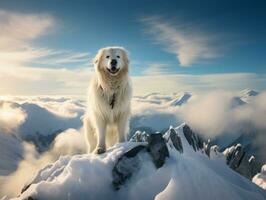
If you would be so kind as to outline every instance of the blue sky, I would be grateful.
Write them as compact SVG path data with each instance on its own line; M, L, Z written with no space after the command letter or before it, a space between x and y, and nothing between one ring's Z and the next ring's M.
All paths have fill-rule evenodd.
M1 35L6 41L10 40L14 44L19 45L20 52L16 51L5 46L0 47L0 59L2 52L23 53L19 62L15 61L16 56L12 56L12 63L10 57L1 66L15 65L28 70L39 70L38 74L44 70L63 70L85 73L88 68L92 69L90 62L99 48L112 45L124 46L130 52L131 66L131 75L140 77L145 76L158 76L179 75L196 76L236 74L244 74L242 81L249 83L250 79L246 80L247 74L257 81L251 82L249 87L254 87L258 89L266 89L263 84L266 70L266 60L265 56L266 48L266 3L262 1L154 1L150 0L124 1L52 1L10 1L1 0L0 5L0 24L8 30ZM1 89L3 93L15 94L16 90ZM50 87L45 88L41 93L51 93L52 82ZM33 93L32 85L25 83L25 87ZM41 78L40 82L34 81L41 86L45 81ZM58 82L63 87L66 79ZM23 17L29 25L23 26ZM234 88L235 82L231 88L241 89L240 85ZM22 89L17 88L19 95ZM218 89L224 85L217 85ZM13 28L10 24L14 24Z

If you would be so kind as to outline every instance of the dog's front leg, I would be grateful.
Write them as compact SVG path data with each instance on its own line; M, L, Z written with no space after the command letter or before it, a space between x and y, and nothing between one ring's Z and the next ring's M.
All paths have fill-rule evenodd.
M119 143L125 142L126 140L126 134L128 130L129 122L128 117L129 119L128 114L123 114L125 115L122 115L119 117L117 127L118 125L118 139Z
M97 137L97 145L94 151L94 153L99 154L101 154L105 152L106 150L105 138L106 134L106 123L102 120L98 119L96 123Z

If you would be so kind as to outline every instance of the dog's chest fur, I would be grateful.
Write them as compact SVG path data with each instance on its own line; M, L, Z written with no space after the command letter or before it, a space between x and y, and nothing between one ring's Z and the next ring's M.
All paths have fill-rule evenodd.
M113 122L122 114L130 111L131 86L128 84L125 85L120 87L115 90L104 90L104 89L100 87L95 91L96 95L93 99L93 104L94 106L90 108L93 110L95 109L95 113L96 113L102 117L100 118L102 118L111 123Z

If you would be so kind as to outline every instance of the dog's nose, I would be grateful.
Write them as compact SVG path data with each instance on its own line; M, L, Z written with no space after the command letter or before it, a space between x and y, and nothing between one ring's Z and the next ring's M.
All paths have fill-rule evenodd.
M111 62L111 63L112 66L116 66L117 64L117 60L116 59L112 59Z

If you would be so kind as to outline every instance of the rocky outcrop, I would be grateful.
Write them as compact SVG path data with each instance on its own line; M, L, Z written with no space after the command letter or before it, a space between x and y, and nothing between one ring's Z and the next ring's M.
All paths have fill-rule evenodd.
M165 161L166 157L169 157L169 153L168 149L166 145L166 142L162 136L161 132L156 134L151 134L148 140L148 152L149 152L156 167L157 168L158 168L162 167Z
M236 144L238 145L234 145L228 148L223 152L226 158L226 162L229 167L244 176L251 180L253 176L257 174L259 172L261 164L257 162L254 156L252 154L251 156L247 154L241 144Z
M147 147L148 146L143 145L139 145L131 149L122 155L117 161L112 171L113 181L112 183L113 185L116 190L120 189L120 186L124 184L126 181L126 180L130 178L135 171L139 169L140 165L139 159L137 155L138 153L146 151Z
M173 127L170 127L170 128L166 134L165 133L165 138L171 147L171 143L175 149L181 153L183 153L183 147L182 142L180 137L177 133ZM168 134L168 138L167 136Z
M194 151L197 151L203 148L203 142L201 138L196 134L193 132L191 128L187 125L186 124L183 128L183 132L185 137L189 144L193 147Z
M229 167L235 170L237 168L238 168L244 157L245 153L241 145L239 144L237 144L234 148L233 146L231 151L230 149L226 155L226 162Z
M164 139L161 133L149 134L139 132L135 132L137 133L132 137L131 141L140 142L146 142L146 144L141 144L131 149L122 155L117 161L112 171L113 180L112 184L116 190L120 189L121 185L124 185L127 180L141 167L140 158L142 156L144 156L143 153L147 153L150 155L153 162L156 168L162 167L165 161L166 157L169 157L169 152Z
M183 146L181 138L173 127L170 127L168 131L164 135L159 132L149 134L145 132L138 131L134 134L130 140L130 142L141 142L142 144L131 149L122 155L117 161L112 171L113 179L113 185L116 190L120 189L121 186L125 184L128 179L141 167L140 161L140 157L145 155L142 154L147 152L150 156L156 168L159 168L163 166L167 157L169 157L169 151L167 146L176 150L180 153L183 153ZM203 143L201 139L192 131L188 125L183 125L183 134L187 141L192 147L195 152L203 148ZM147 145L143 145L144 142Z

